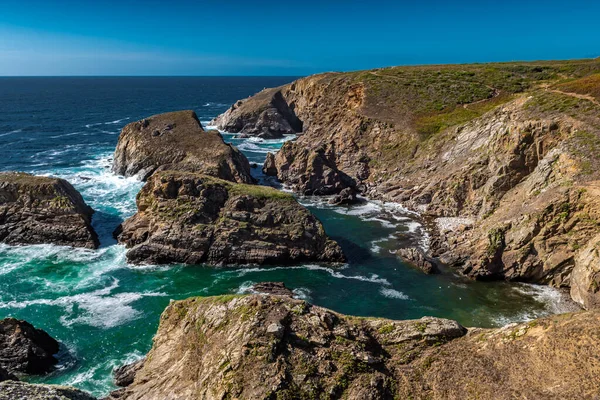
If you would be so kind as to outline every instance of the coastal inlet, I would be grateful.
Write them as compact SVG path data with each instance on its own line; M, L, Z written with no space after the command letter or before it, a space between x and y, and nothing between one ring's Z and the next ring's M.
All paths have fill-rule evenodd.
M419 318L426 315L455 319L465 326L499 326L562 311L561 293L552 288L517 284L471 282L446 270L437 275L427 275L403 263L393 252L406 244L427 246L429 240L418 216L393 203L367 202L350 206L332 206L323 198L301 197L297 199L320 219L328 235L340 244L349 262L338 269L314 263L264 268L237 268L187 267L175 265L139 266L128 265L125 258L126 249L111 238L114 228L136 212L135 197L144 184L134 177L126 178L112 174L110 167L119 132L127 123L170 110L193 109L205 124L236 101L267 87L280 86L293 78L17 78L2 81L0 93L0 148L7 149L0 160L0 171L18 170L63 178L71 182L95 211L93 225L100 239L100 247L96 250L44 245L13 247L0 244L0 317L12 316L29 321L62 341L58 370L35 381L73 385L101 397L113 389L111 369L141 357L149 350L161 313L172 299L245 292L257 281L283 281L299 297L346 314L400 319ZM223 133L224 140L238 147L253 164L261 165L267 153L276 151L295 135L287 135L280 139L240 138L234 134ZM258 167L250 171L260 182L268 182Z

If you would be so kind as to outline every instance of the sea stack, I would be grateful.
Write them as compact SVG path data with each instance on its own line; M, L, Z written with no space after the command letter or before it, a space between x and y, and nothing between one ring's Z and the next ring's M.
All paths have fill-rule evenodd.
M91 224L93 210L87 205L78 191L69 183L63 179L43 176L37 176L20 172L0 173L0 241L12 245L44 244L48 243L52 244L96 249L99 244L98 237Z
M113 172L126 176L132 176L136 175L145 180L156 171L168 169L189 172L202 173L230 181L244 183L254 183L250 170L250 166L246 157L233 146L226 144L218 131L205 131L194 111L178 111L153 116L128 124L121 132L114 156L113 167Z
M205 175L179 171L160 171L151 176L137 197L138 212L123 223L117 234L118 240L129 248L127 255L129 262L154 264L175 263L223 265L274 264L289 264L303 262L344 262L344 257L338 244L327 237L321 223L291 195L269 187L236 183Z

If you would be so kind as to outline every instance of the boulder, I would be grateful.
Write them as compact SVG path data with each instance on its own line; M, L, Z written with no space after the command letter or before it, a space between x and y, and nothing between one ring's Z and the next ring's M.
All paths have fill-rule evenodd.
M432 258L426 255L426 254L421 248L415 247L410 247L397 250L396 253L404 261L421 270L427 274L439 273L436 261Z
M271 295L284 296L293 297L294 295L292 291L286 287L283 282L261 282L253 285L251 289L254 292L262 294Z
M90 248L95 249L99 244L98 237L91 224L93 211L85 202L80 194L73 186L63 179L41 176L37 176L20 172L5 172L0 174L0 241L12 245L42 244L49 243L59 245Z
M174 171L162 171L153 175L142 189L137 198L138 213L123 223L117 234L118 241L128 246L127 259L133 263L152 263L156 264L173 263L222 265L237 264L288 264L302 262L344 262L344 255L336 242L328 238L320 222L291 195L269 187L233 183L205 175Z
M0 367L0 382L6 381L9 380L18 381L18 378L13 374L12 374L6 370L4 368Z
M262 170L265 175L270 176L277 176L277 168L275 164L275 158L274 154L269 152L266 156L265 162L264 162Z
M51 371L58 360L54 356L59 350L59 343L44 331L40 329L37 329L27 322L13 318L6 318L0 321L0 366L10 373L16 373L39 374Z
M329 200L329 204L336 205L350 205L355 204L359 201L356 195L356 189L349 187L342 190L339 194L335 195L332 199Z
M31 384L22 382L8 381L0 383L0 400L24 400L29 399L34 400L96 400L96 398L82 391L71 387L55 385Z
M218 131L204 131L194 111L178 111L153 116L146 119L128 124L121 132L114 156L113 167L113 172L126 176L132 176L136 175L145 180L153 173L158 170L173 169L183 171L201 173L236 182L250 183L254 181L251 176L249 163L245 156L235 147L225 143L222 137Z

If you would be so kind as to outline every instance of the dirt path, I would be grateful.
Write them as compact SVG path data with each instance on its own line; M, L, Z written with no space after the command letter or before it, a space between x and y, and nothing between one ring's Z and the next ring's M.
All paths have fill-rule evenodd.
M600 107L600 102L590 95L578 94L579 93L566 92L556 89L552 89L546 88L546 90L552 92L561 94L573 97L580 99L587 100L591 102Z

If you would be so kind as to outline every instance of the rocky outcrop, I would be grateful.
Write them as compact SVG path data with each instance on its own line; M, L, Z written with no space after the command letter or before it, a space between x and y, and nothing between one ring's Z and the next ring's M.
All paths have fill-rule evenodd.
M10 373L6 370L5 369L0 367L0 382L7 381L7 380L18 381L18 379L15 375Z
M60 245L90 248L97 248L99 244L97 235L91 225L93 211L85 202L82 197L73 186L63 179L34 175L18 172L0 173L0 241L12 245L41 244L49 243Z
M420 248L416 247L410 247L406 248L402 248L396 251L396 254L404 261L428 274L440 273L438 268L435 260L428 256L424 250Z
M600 308L600 235L597 235L588 241L587 245L577 253L574 263L575 265L571 277L570 286L571 284L571 297L587 309Z
M31 384L21 382L7 381L0 383L0 400L34 399L37 400L97 400L95 398L86 393L71 387L53 385Z
M334 205L350 205L358 203L359 201L357 197L355 189L349 187L349 188L344 189L338 194L331 198L328 203Z
M120 387L124 387L128 386L133 383L135 377L138 371L143 367L145 361L145 357L141 359L129 364L127 364L115 369L113 373L114 379L115 384Z
M58 361L54 356L59 350L59 343L55 340L43 330L35 328L28 322L11 318L6 318L0 321L0 367L5 369L10 373L17 373L38 374L50 371Z
M174 171L163 171L152 175L137 197L138 213L123 223L117 238L128 247L127 258L132 263L175 263L225 265L230 264L289 264L307 261L342 262L344 257L338 244L327 237L321 223L289 194L264 186L238 184L203 175Z
M288 289L283 282L259 282L261 283L254 284L251 289L255 293L271 295L293 297L294 293L289 289Z
M119 392L120 399L218 399L295 398L361 399L420 398L437 399L594 398L600 395L597 383L597 371L600 348L596 339L600 321L598 311L561 315L497 329L466 329L453 321L429 317L408 321L349 317L289 297L252 295L188 299L171 303L162 315L159 328L146 361L130 386Z
M144 181L157 170L173 169L183 171L201 173L236 182L247 183L253 182L248 161L245 156L234 147L224 142L218 131L204 131L194 111L179 111L157 115L129 124L123 128L114 154L113 169L115 173L127 176L140 176Z
M143 367L137 374L133 384L126 389L121 398L126 399L158 398L171 399L205 398L210 399L232 398L245 399L268 398L308 398L322 394L332 398L390 398L396 389L390 351L394 353L403 346L416 352L428 347L427 343L439 343L464 335L465 329L453 321L431 318L413 321L371 320L345 317L325 309L286 297L255 296L227 296L212 298L195 298L171 303L161 318L161 323L152 348ZM362 397L365 392L372 392L366 397Z
M266 89L254 96L247 99L236 102L231 108L211 122L211 124L217 126L218 129L233 133L239 133L250 136L256 136L267 139L279 138L286 134L293 134L302 132L302 122L296 115L293 109L287 102L279 88L274 89Z
M303 123L303 133L294 141L286 142L277 154L266 159L265 172L275 176L294 190L304 194L335 194L353 187L367 197L398 202L435 220L451 219L471 221L467 226L434 230L430 256L435 256L476 280L504 279L548 284L559 287L570 287L574 272L590 271L586 264L597 247L589 241L600 232L600 211L597 186L600 181L600 105L590 94L600 90L600 59L569 62L399 67L351 73L325 74L304 78L278 89ZM588 288L595 278L579 278L578 284ZM595 303L579 293L578 300L586 305ZM259 96L247 105L261 103Z

